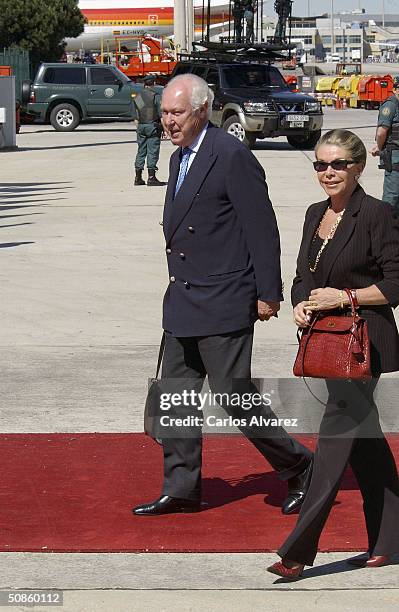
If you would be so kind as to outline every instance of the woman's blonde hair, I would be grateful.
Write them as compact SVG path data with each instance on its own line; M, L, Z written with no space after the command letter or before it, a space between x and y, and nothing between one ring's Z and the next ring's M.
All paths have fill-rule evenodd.
M349 130L339 129L335 129L327 132L320 138L315 147L315 154L317 158L317 152L320 147L324 145L333 145L338 146L346 150L349 154L351 159L358 163L362 163L365 167L367 158L367 152L364 144L358 136Z

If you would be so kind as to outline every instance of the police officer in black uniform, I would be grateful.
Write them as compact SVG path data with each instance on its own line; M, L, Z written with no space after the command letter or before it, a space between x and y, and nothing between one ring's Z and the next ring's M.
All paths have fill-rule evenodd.
M256 0L244 0L244 16L246 23L246 35L245 42L251 44L254 42L254 24L255 4Z
M242 30L243 24L242 22L244 14L244 0L233 0L233 4L232 11L234 22L234 27L235 43L242 43Z
M375 140L376 144L371 151L372 156L380 156L380 161L379 168L384 169L384 183L382 200L389 202L399 213L399 77L394 77L393 82L393 94L381 105L379 113Z
M159 158L161 137L162 133L161 118L162 113L160 104L161 96L159 92L153 88L156 77L152 75L147 75L144 79L144 86L142 90L134 96L134 102L138 120L137 135L138 149L135 161L135 170L136 174L135 178L134 185L145 185L142 175L146 159L147 159L148 176L147 186L162 186L166 184L156 179L157 163Z

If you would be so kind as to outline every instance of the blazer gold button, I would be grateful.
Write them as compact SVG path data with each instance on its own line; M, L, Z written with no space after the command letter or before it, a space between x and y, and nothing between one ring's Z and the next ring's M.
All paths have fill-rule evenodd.
M189 225L188 230L189 232L194 233L194 227L190 226Z
M184 260L185 258L185 254L181 252L180 255L179 253L180 258Z
M173 276L170 277L170 282L173 283L176 281L176 278Z
M172 252L173 251L169 248L167 248L166 251L167 254L171 254Z

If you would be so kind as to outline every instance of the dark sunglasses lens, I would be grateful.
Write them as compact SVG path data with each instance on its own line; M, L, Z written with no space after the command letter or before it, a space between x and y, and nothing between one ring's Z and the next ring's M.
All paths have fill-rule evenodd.
M349 163L352 163L348 160L333 160L333 161L329 163L321 161L317 161L313 162L314 169L318 172L325 172L330 165L334 170L342 170L346 169Z
M335 160L331 163L331 167L335 170L343 170L347 168L349 161L347 160Z

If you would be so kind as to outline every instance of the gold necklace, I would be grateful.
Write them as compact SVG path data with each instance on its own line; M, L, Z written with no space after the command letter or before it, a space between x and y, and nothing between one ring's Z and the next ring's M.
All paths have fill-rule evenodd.
M328 234L324 240L317 254L313 267L310 262L310 255L309 258L309 269L311 272L315 272L321 256L328 242L332 239L343 216L345 209L340 213L339 213L337 217ZM325 211L325 212L317 228L312 241L312 245L315 242L316 238L319 233L320 228L327 213L330 207Z

